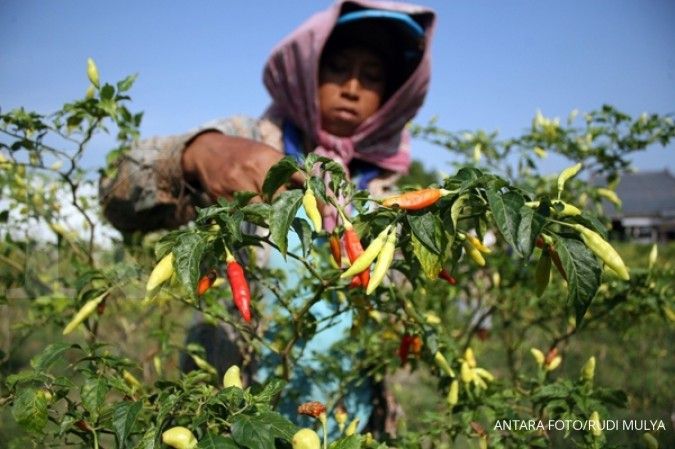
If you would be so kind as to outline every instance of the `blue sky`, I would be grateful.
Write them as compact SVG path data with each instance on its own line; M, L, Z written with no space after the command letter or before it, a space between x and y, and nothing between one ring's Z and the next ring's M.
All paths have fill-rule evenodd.
M260 115L269 101L261 80L261 69L272 47L304 19L332 2L323 0L191 1L117 1L113 2L0 0L0 105L4 111L20 105L42 112L53 111L66 101L82 96L88 84L85 73L86 57L95 58L104 81L115 81L134 72L140 76L131 93L134 111L145 110L142 132L145 137L180 133L208 120L235 114ZM675 113L675 2L668 0L629 1L617 0L547 2L535 1L449 1L432 0L419 2L436 10L438 18L433 48L432 87L417 120L423 122L436 115L441 126L451 130L497 129L503 137L517 136L529 123L538 108L544 115L564 118L573 109L588 111L609 103L634 116L644 112ZM674 145L666 149L656 148L635 158L634 165L641 170L668 168L675 173ZM428 167L448 171L452 155L438 148L416 142L412 152ZM85 161L92 167L100 165L113 140L97 140ZM552 157L542 166L546 172L559 169L566 162Z

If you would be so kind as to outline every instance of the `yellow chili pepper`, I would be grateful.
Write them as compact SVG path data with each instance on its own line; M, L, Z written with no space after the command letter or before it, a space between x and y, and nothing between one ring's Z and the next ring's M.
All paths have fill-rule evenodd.
M312 223L315 232L321 232L323 228L322 223L322 215L318 209L317 202L316 198L313 192L308 185L302 199L303 206L308 217Z
M464 243L465 250L468 256L478 265L482 267L485 266L486 262L483 256L480 251L473 246L468 240L465 240Z
M392 229L388 236L382 249L379 255L365 293L370 294L380 285L392 263L396 246L396 229Z
M336 422L337 422L338 426L340 432L343 432L345 427L346 422L348 418L348 415L346 411L341 407L337 407L339 408L336 408L334 413Z
M350 436L356 433L357 428L360 420L360 418L356 417L350 423L345 431L345 436Z
M168 446L178 449L193 449L199 444L193 433L188 429L181 426L177 426L169 429L162 433L162 442Z
M293 435L292 440L292 449L320 449L321 443L317 433L313 430L308 428L304 428L299 430Z
M590 423L590 428L591 432L594 437L600 437L603 433L601 428L600 417L598 412L594 410L591 414L589 419Z
M434 359L437 366L450 377L454 377L455 375L447 360L443 354L438 350L434 355Z
M581 214L581 210L573 205L560 200L554 200L550 203L554 205L560 204L563 206L563 210L559 212L556 208L551 208L552 212L559 216L565 217L566 216L576 216ZM524 204L531 208L535 209L540 206L540 201L531 201Z
M341 274L340 278L349 278L369 268L371 263L374 261L384 246L387 239L387 237L392 226L388 225L370 244L365 250L353 263L346 271Z
M471 244L473 246L482 253L489 254L492 252L491 249L484 245L484 244L481 240L474 236L470 234L466 234L466 238Z
M146 291L150 292L172 277L174 269L173 266L174 257L172 251L159 261L149 276L146 286Z
M591 356L584 365L581 370L582 378L587 381L591 382L593 380L595 371L596 361L595 357Z
M582 163L578 163L574 165L563 170L560 174L557 181L558 191L558 198L564 189L564 184L565 186L566 181L575 176L580 171L582 167Z
M133 374L126 370L123 370L122 375L123 373L123 378L128 385L133 389L138 389L142 386L140 382Z
M97 67L93 59L88 57L87 62L87 75L90 81L94 86L99 87L99 75Z
M470 368L469 364L465 361L464 360L461 364L460 375L461 380L465 383L469 383L473 380L475 375L474 371Z
M619 207L622 205L622 201L614 191L606 188L598 188L597 191L598 194L617 206Z
M545 356L542 351L536 348L531 348L530 351L537 364L537 365L542 366L545 362Z
M658 249L657 244L653 244L653 245L649 254L648 267L650 271L654 266L657 260L658 254Z
M243 386L240 374L240 368L236 365L232 365L225 373L223 379L223 388L236 387L242 390Z
M97 297L86 302L80 309L73 318L66 326L63 331L63 335L66 335L73 331L73 330L93 313L106 296L108 292L105 293Z
M450 388L447 397L447 402L448 404L451 408L458 403L459 395L459 383L457 380L453 380L450 386Z
M620 256L612 246L607 242L597 233L581 225L575 224L570 224L569 226L573 228L579 232L584 242L591 251L602 260L605 264L619 275L623 280L629 280L630 278L628 271L623 261Z

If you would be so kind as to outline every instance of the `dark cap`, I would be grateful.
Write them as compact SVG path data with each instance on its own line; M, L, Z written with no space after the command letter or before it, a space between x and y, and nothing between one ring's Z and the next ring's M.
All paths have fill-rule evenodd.
M363 46L372 50L382 57L388 67L388 85L386 95L392 94L410 75L418 65L424 52L425 35L423 27L409 15L401 12L376 9L361 9L344 12L338 19L329 38L324 47L324 55L337 49L353 46Z
M423 52L424 28L409 15L398 11L375 9L362 9L343 13L338 19L334 29L334 33L351 28L362 28L357 25L368 26L378 26L389 31L387 38L392 40L388 43L389 51L393 50L401 52L403 57L407 61L417 61ZM376 42L377 38L370 32L368 36ZM369 40L367 36L363 36L364 44Z

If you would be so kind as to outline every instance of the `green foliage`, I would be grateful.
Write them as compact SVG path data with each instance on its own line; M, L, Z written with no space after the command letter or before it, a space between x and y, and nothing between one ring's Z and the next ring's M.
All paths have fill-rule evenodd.
M645 114L635 120L607 105L585 116L583 128L536 115L530 130L519 138L498 142L496 132L449 133L432 123L414 132L469 159L452 175L440 180L416 167L407 181L418 186L439 185L448 191L434 204L414 212L387 206L354 187L336 162L310 154L302 163L286 158L270 170L260 193L243 192L199 211L195 222L183 229L116 242L112 249L100 246L94 236L101 226L94 196L82 190L93 182L81 165L81 157L95 135L115 125L119 143L101 173L114 175L117 160L137 136L142 114L132 114L126 107L134 76L114 84L102 83L92 60L87 71L92 84L86 96L47 116L19 109L0 115L0 187L7 209L0 213L2 305L13 328L0 356L0 405L21 431L1 426L2 437L17 447L75 445L85 447L160 448L162 432L174 426L188 427L199 440L198 448L286 448L300 424L277 411L279 400L296 397L294 373L309 341L346 312L354 321L346 338L315 356L315 365L302 367L306 378L331 387L326 404L330 415L348 392L363 388L364 380L402 379L409 400L419 406L400 422L398 435L351 435L331 435L331 448L400 447L601 447L621 444L609 433L576 432L502 431L494 427L499 420L587 420L592 416L617 416L634 405L641 387L635 379L616 380L615 373L630 373L629 367L619 366L621 352L612 358L590 351L594 337L608 342L619 328L629 342L637 341L642 333L666 342L673 334L664 324L674 319L671 263L646 264L646 254L629 255L630 281L619 280L586 245L573 226L582 225L607 238L598 189L578 177L567 180L561 193L555 180L535 175L536 159L551 150L583 163L583 171L614 180L628 165L628 157L653 143L668 144L675 135L671 118ZM278 191L299 171L319 199L350 217L348 202L358 214L351 219L365 246L390 224L397 230L397 256L385 282L369 296L340 277L342 268L331 263L325 236L297 214L303 199L301 190ZM241 340L247 361L265 352L274 354L269 380L224 389L203 347L181 343L192 311L200 312L208 322L227 325ZM225 253L234 253L252 284L254 325L243 322L231 306L230 289L215 287L197 297L197 281L211 267L222 276ZM142 293L152 263L172 252L174 273L157 291ZM257 264L263 251L275 251L299 267L298 282L285 282L285 274ZM101 299L67 340L60 331L93 298ZM70 225L57 199L65 189L70 207L82 220L84 231ZM653 348L637 378L664 362L664 372L673 370ZM598 358L597 374L592 380L578 372L590 354ZM176 357L181 351L198 365L194 372L180 373ZM655 396L667 397L669 384L655 380ZM455 287L437 279L444 268L458 281ZM568 214L557 198L579 207L583 213ZM322 302L331 314L319 317L312 308ZM519 156L517 171L505 168L513 153ZM401 350L404 335L419 346ZM456 400L447 398L453 381L458 387ZM301 247L289 245L290 234L296 233ZM665 419L666 404L659 403L659 419ZM344 219L336 232L345 232Z

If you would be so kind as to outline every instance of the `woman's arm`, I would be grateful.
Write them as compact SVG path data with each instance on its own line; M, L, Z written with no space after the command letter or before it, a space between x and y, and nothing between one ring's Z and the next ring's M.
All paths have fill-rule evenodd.
M238 117L212 122L193 132L178 136L154 138L137 142L118 162L114 177L102 177L100 184L100 200L104 214L117 229L128 232L137 230L145 232L162 228L174 228L186 223L195 217L195 206L205 207L219 196L230 197L234 192L244 190L259 191L269 167L283 157L280 146L276 147L263 142L276 143L268 135L270 122Z

